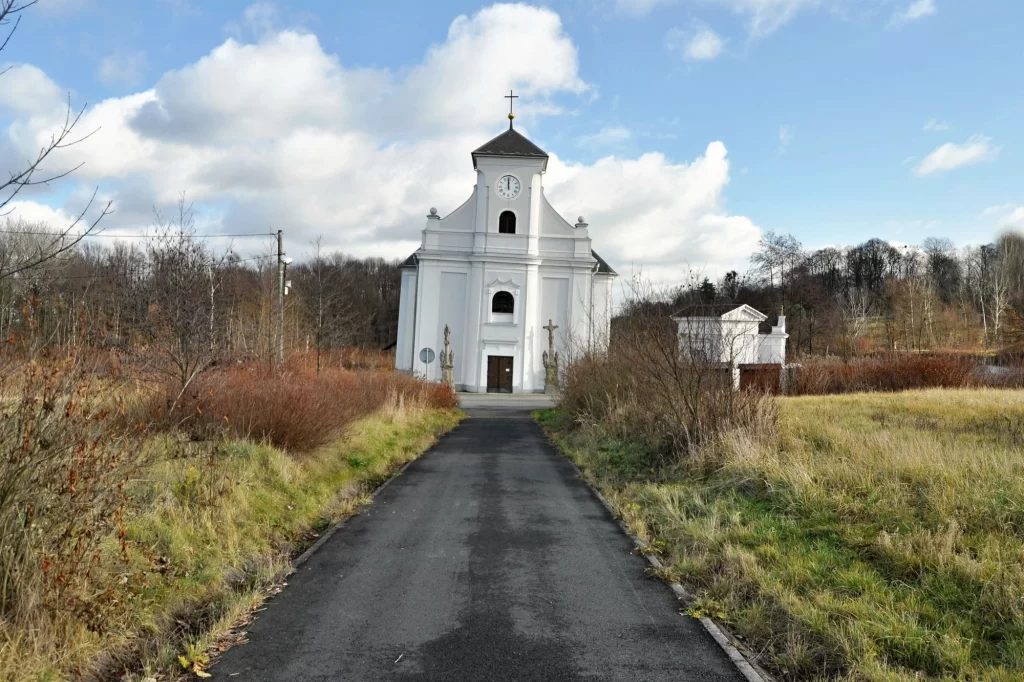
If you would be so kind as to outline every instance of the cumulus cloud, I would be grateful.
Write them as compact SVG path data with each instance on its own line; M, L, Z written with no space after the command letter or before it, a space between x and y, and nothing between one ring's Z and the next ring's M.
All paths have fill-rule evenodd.
M687 61L708 61L716 59L721 53L724 47L724 40L713 30L705 24L697 22L691 30L676 28L670 29L666 36L666 45L668 49L679 54Z
M59 86L55 83L40 69L34 66L25 64L17 64L11 66L0 78L2 82L0 89L0 110L6 110L18 114L32 114L41 110L48 110L61 103L64 95Z
M916 175L925 176L937 172L955 169L963 166L977 164L995 159L1001 151L1000 147L993 146L991 138L983 135L974 135L963 144L947 143L940 146L930 153L915 169Z
M729 181L729 164L725 144L713 141L702 155L691 163L674 163L659 153L648 153L635 160L607 156L591 165L552 160L545 178L548 194L554 206L586 216L596 249L613 254L619 266L640 265L651 272L674 273L680 280L685 277L687 265L717 273L744 260L757 246L761 231L749 218L728 215L723 206L723 192Z
M500 97L513 87L521 95L516 127L526 134L542 119L560 116L567 98L587 96L593 88L579 76L577 50L554 11L519 4L497 5L454 19L444 40L430 47L419 62L398 71L347 66L325 51L314 33L274 29L250 43L232 37L195 62L164 74L151 88L123 97L109 98L90 108L81 124L83 130L100 129L89 141L63 151L61 163L84 163L74 180L113 193L116 213L105 220L106 229L136 230L146 226L150 206L173 204L182 189L215 221L212 228L226 233L284 229L289 250L298 257L319 234L325 246L361 256L403 257L417 247L428 207L450 212L468 197L475 179L468 153L503 129L507 102ZM717 142L692 163L674 161L654 152L635 159L608 157L590 165L561 159L554 148L545 183L555 206L566 216L587 215L598 250L614 265L650 259L668 272L681 263L736 266L756 246L759 230L748 218L728 215L722 195L730 177L725 145ZM62 112L45 81L35 78L40 93L9 127L7 137L24 151L36 148L61 120ZM628 129L603 130L605 139L623 139Z
M908 6L895 12L891 18L889 24L889 28L897 28L922 18L935 14L937 10L934 0L915 0Z

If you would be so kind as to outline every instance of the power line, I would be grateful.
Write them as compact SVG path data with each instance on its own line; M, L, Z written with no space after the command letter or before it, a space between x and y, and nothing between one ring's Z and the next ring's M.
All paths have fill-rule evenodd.
M54 281L77 280L95 280L112 281L119 273L103 272L87 275L57 275L48 273L42 274L33 274L41 271L29 269L25 274L20 274L10 279L27 283L38 281ZM217 265L221 268L229 268L239 264L260 260L277 258L274 254L256 256L237 260L229 260ZM100 269L108 266L100 265Z
M151 239L163 238L163 235L121 234L91 233L82 235L74 234L67 234L39 231L25 231L14 229L0 229L0 233L25 235L46 236L57 238L79 239L84 238L118 238ZM272 237L277 236L272 233L243 233L239 234L187 235L189 238L204 239L231 238Z

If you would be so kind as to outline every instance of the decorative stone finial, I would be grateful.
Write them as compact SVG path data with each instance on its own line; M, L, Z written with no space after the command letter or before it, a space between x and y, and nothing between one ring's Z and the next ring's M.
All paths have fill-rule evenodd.
M585 223L585 220L583 216L579 216L578 219L578 223Z
M431 207L429 211L430 215L437 215L438 212L436 208L435 207Z
M577 224L574 226L578 229L584 228L588 227L588 225L585 221L584 217L579 215Z

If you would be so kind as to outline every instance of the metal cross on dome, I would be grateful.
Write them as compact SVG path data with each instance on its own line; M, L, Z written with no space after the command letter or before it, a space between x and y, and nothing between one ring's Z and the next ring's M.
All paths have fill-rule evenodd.
M515 116L513 112L514 99L519 98L520 97L513 94L513 90L510 89L510 95L503 97L510 99L510 111L508 116L510 123L510 130L512 127L512 123Z

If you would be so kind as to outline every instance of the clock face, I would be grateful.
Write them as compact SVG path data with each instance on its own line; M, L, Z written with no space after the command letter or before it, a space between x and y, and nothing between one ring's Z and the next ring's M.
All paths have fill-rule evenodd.
M504 175L498 179L497 190L498 195L505 199L513 199L519 194L521 187L518 179L511 175Z

